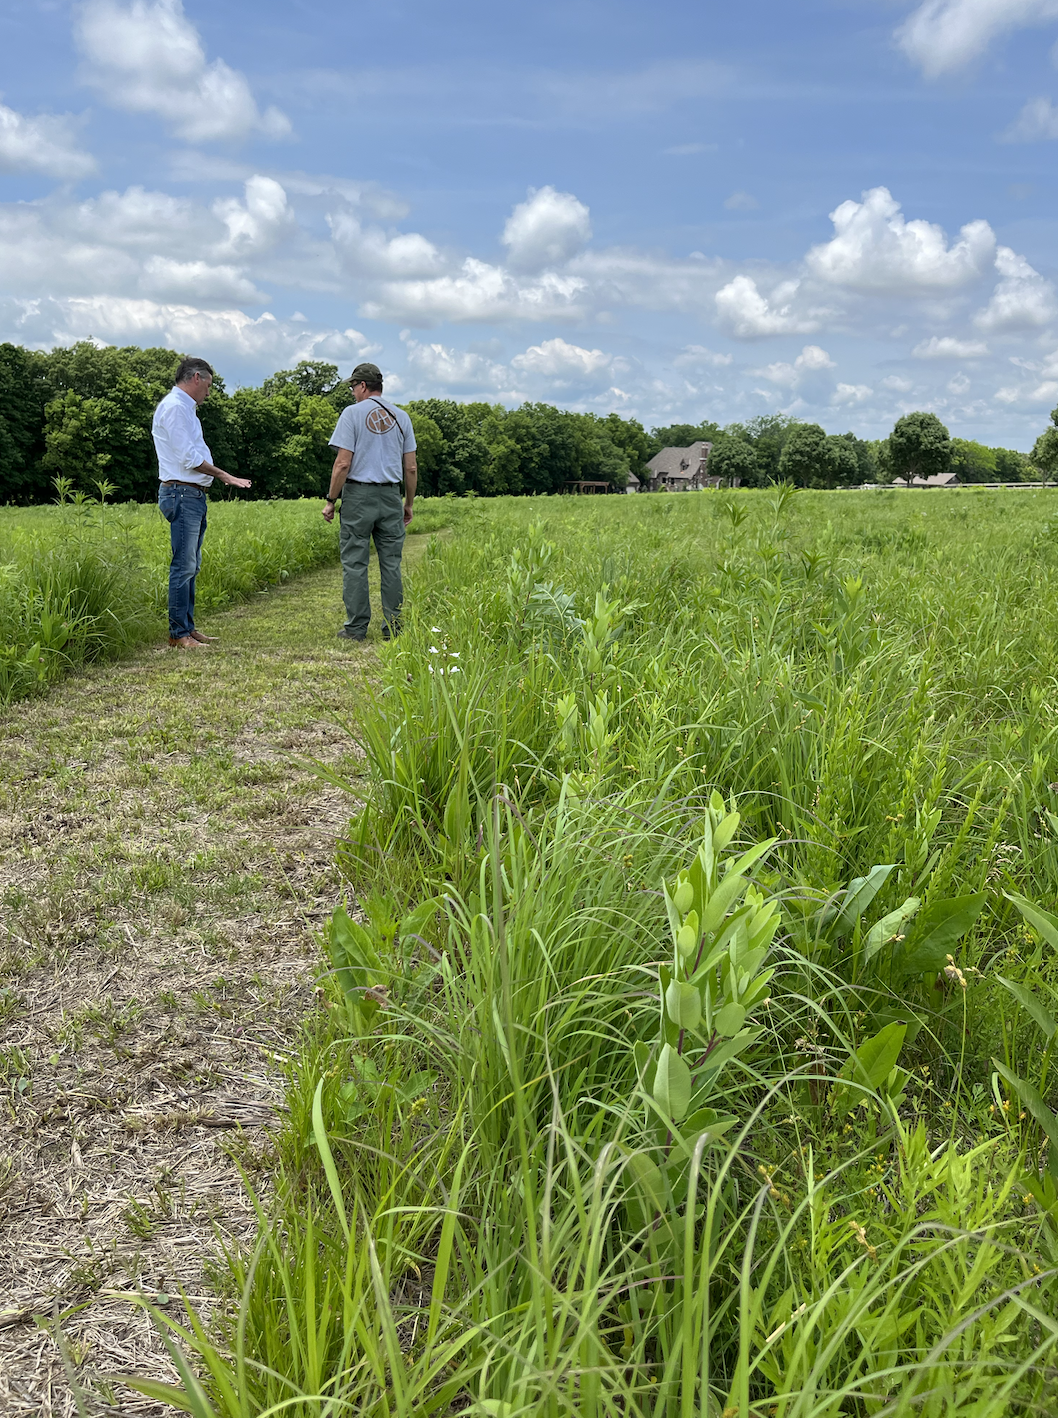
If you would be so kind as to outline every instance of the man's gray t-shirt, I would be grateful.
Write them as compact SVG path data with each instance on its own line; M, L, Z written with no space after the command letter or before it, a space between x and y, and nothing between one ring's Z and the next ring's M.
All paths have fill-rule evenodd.
M388 483L399 484L403 476L403 454L417 449L411 420L406 412L374 395L347 407L340 415L330 442L331 446L353 452L348 480L381 484Z

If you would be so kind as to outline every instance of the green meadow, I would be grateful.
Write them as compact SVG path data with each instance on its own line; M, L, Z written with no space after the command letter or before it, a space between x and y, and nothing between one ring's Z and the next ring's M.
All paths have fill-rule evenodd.
M222 1253L218 1306L142 1301L168 1340L181 1383L127 1374L126 1385L201 1418L481 1415L485 1418L833 1418L1046 1415L1058 1409L1058 1088L1053 1062L1058 1012L1058 492L802 492L767 490L636 497L424 500L401 638L371 650L334 713L334 735L361 753L335 858L333 909L320 936L318 1008L286 1042L287 1096L266 1177L247 1171L258 1236ZM163 632L167 530L155 510L65 498L59 506L0 513L3 698L37 693L66 671ZM212 505L198 604L218 609L336 556L317 502L230 502Z
M688 1418L1050 1414L1058 1404L1058 1123L1054 1115L1058 904L1058 501L1050 492L794 493L785 489L630 498L501 500L466 505L454 536L433 538L413 575L404 636L383 650L379 683L340 717L365 754L370 788L357 787L338 857L344 896L324 930L323 1006L296 1044L275 1179L260 1197L257 1245L229 1255L227 1324L156 1309L185 1377L179 1390L137 1380L140 1390L201 1415L643 1415Z
M0 705L40 691L72 669L165 635L169 531L155 504L109 504L72 490L62 480L55 505L0 509ZM320 517L321 498L243 502L222 495L211 500L196 607L199 619L337 557L337 531ZM463 510L450 499L420 499L412 529L418 534L452 524Z

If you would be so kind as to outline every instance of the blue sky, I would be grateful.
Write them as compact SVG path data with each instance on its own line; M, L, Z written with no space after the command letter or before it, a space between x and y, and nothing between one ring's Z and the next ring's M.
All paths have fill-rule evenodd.
M232 388L304 358L328 358L346 373L360 357L378 361L394 396L536 400L637 416L648 426L710 417L722 423L780 409L835 430L882 436L903 411L934 409L956 435L1028 449L1058 400L1058 191L1052 178L1058 137L1058 0L815 0L811 3L547 3L524 7L404 0L381 10L316 3L195 4L193 0L7 0L0 24L0 338L43 347L80 338L184 348L214 361Z

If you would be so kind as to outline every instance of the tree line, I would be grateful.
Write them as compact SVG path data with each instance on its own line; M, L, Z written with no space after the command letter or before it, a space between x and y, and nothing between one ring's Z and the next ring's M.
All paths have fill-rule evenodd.
M419 489L423 495L553 494L582 479L624 488L632 474L646 483L648 460L665 446L685 447L700 439L713 443L709 472L749 487L785 480L806 487L845 487L902 478L909 468L956 472L961 482L1021 481L1058 468L1058 409L1030 460L1025 454L954 438L933 414L907 414L886 440L864 440L851 433L829 436L821 427L777 414L720 427L717 423L677 424L646 430L636 419L567 411L541 402L510 409L484 402L425 399L407 403L418 443ZM105 480L117 500L151 501L156 494L157 471L150 431L154 407L170 387L180 354L168 349L104 346L84 342L46 352L0 343L0 502L26 504L50 500L57 475L90 494ZM252 496L261 498L313 496L325 489L334 455L328 443L338 414L352 397L334 364L303 360L295 368L270 375L261 385L228 392L218 373L210 398L199 410L205 438L219 466L253 480Z

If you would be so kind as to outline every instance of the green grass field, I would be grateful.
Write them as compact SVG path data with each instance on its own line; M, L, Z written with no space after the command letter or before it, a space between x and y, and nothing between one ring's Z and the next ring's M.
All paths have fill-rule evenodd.
M155 1313L193 1359L180 1401L199 1414L707 1415L711 1418L1047 1414L1057 1408L1058 1126L1055 1115L1058 781L1058 519L1049 493L801 494L773 493L499 501L470 508L455 537L432 542L414 576L405 635L383 654L383 681L370 704L352 703L372 782L339 853L348 896L325 930L327 1009L307 1026L291 1075L279 1174L252 1254L231 1257L233 1321L223 1332Z
M106 506L79 496L52 506L0 509L0 705L37 692L76 666L107 657L164 634L169 556L169 530L154 504ZM337 530L322 521L320 499L241 503L235 498L214 498L211 503L195 606L200 618L337 557ZM472 506L449 499L421 499L412 524L413 533L429 533L454 524Z

